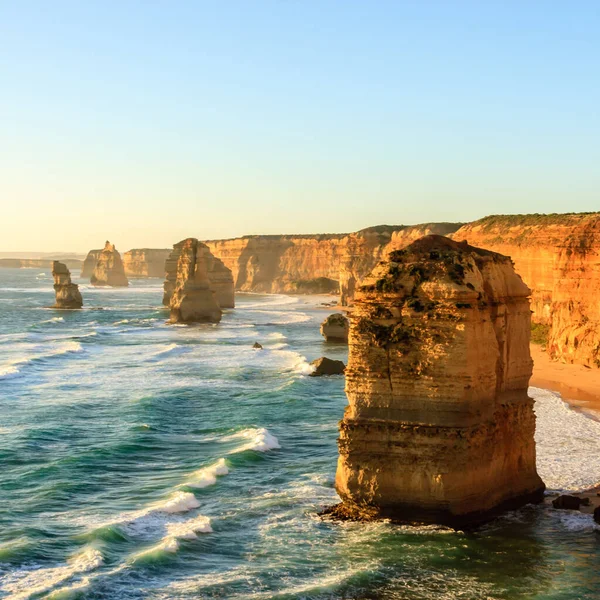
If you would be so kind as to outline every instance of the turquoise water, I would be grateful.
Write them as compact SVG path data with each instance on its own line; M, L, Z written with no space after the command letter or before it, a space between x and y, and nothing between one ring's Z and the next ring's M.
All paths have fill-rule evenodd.
M133 281L129 290L82 289L86 309L72 312L44 309L54 300L50 277L35 270L0 270L0 598L170 599L175 598L453 599L600 598L600 536L590 516L531 505L469 533L441 529L322 521L315 513L337 500L333 485L337 454L337 425L346 403L342 378L307 378L307 361L325 355L346 360L345 347L323 345L317 326L327 313L317 306L321 299L278 296L237 295L237 309L226 312L219 326L166 326L159 281ZM537 398L539 470L550 487L569 489L591 485L600 479L600 423L568 409L554 394L532 389ZM265 346L261 352L250 348L256 340Z

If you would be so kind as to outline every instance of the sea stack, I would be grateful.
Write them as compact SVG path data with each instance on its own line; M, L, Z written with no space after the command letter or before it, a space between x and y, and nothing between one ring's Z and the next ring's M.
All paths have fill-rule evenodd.
M80 274L80 278L84 278L89 279L93 274L96 264L101 253L103 249L94 249L89 251L83 263Z
M164 284L163 304L169 307L177 284L178 270L178 262L184 247L190 245L202 248L202 256L205 263L207 276L220 308L235 308L234 282L231 270L226 267L222 261L214 256L206 245L194 238L188 238L174 245L173 249L165 263L166 278Z
M78 285L71 282L70 271L64 263L54 260L52 268L52 274L54 279L55 303L52 308L69 309L80 309L83 304L82 297Z
M172 266L172 256L177 255L174 290L170 295L169 306L171 310L170 319L172 323L181 322L185 323L196 322L217 322L221 320L222 312L215 293L208 276L209 267L212 263L212 256L207 246L194 238L189 238L176 244L167 265ZM167 285L171 283L168 279L165 283L165 295L167 292Z
M124 287L128 286L128 280L125 274L122 260L120 255L113 244L106 240L105 246L98 256L97 261L90 279L91 285L98 286Z
M320 332L326 341L343 342L347 342L348 340L349 322L347 317L341 313L335 313L328 316L322 323L320 327Z
M481 522L503 510L542 500L545 487L536 471L533 402L526 393L533 366L529 350L530 326L530 291L515 271L510 258L431 234L390 255L388 260L379 264L357 290L354 310L350 317L349 360L346 372L346 391L349 403L340 426L339 453L336 487L343 502L329 511L342 518L390 518L397 521L435 523L460 526Z

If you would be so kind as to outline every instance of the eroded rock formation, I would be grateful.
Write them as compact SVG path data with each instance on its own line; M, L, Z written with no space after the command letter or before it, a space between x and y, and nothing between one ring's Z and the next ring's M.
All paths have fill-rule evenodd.
M113 244L107 241L103 249L98 256L93 272L90 278L91 285L98 286L124 287L128 286L128 281L124 271L123 263L120 255Z
M600 304L598 300L600 293L600 213L537 215L503 215L487 217L464 226L451 237L457 240L466 240L472 244L510 255L515 264L515 268L532 291L533 321L551 326L547 347L550 356L557 360L600 367Z
M168 249L155 249L143 248L141 249L133 249L124 253L123 258L123 262L125 274L128 278L165 278L165 263L172 250Z
M175 279L165 281L165 297L167 293L167 287L173 290L169 292L170 321L187 323L194 322L217 322L221 321L222 311L208 275L214 259L206 245L193 238L189 238L176 244L168 260L168 273L172 273L172 267L175 266Z
M480 521L500 510L542 499L544 486L536 472L533 401L526 395L533 364L529 352L530 320L529 290L514 270L510 258L438 236L426 236L400 251L391 252L389 260L379 264L358 290L351 319L346 387L349 403L340 426L339 459L335 486L343 502L331 511L345 517L390 517L396 520L458 524Z
M52 274L54 279L55 301L53 308L70 309L78 309L82 307L83 303L82 297L78 285L71 282L70 271L64 263L58 261L54 261L52 267Z
M103 249L94 249L89 251L83 263L81 270L80 277L83 278L89 278L93 275L96 264L101 253Z
M340 375L344 374L345 368L343 361L330 359L326 357L322 357L311 362L310 364L314 369L310 376L315 377L327 375Z
M328 316L322 323L320 327L321 335L325 337L326 341L347 342L348 338L349 322L347 317L341 313L335 313Z
M194 238L189 238L174 245L173 249L169 255L165 263L165 276L163 302L164 306L170 306L172 296L176 287L178 274L178 263L183 249L190 244L196 244L196 247L202 248L202 256L205 263L205 268L212 290L215 292L220 308L234 308L235 304L235 300L234 283L231 271L218 258L214 257L206 245Z

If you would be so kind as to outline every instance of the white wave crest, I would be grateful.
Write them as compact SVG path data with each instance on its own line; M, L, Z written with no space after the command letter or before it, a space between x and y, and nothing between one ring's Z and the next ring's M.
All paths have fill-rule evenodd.
M64 318L62 317L54 317L47 320L41 321L40 324L46 324L53 323L64 322Z
M160 505L156 508L158 511L170 513L180 513L189 511L200 506L200 504L196 498L192 493L179 491L171 496L164 504Z
M49 348L45 346L33 346L34 353L18 357L12 360L0 365L0 379L6 379L19 374L22 368L28 365L69 354L82 352L83 349L80 343L76 341L70 341L52 345Z
M7 576L2 583L1 591L10 593L10 599L17 600L28 598L51 591L55 587L74 576L92 571L103 565L103 557L99 550L88 546L82 551L74 555L68 560L66 565L55 567L16 571Z
M223 438L224 441L230 440L241 439L248 440L242 446L233 450L228 454L232 454L249 450L260 452L266 452L273 449L277 449L281 447L277 438L265 428L250 428Z
M197 471L190 476L189 480L184 484L194 488L204 488L215 484L218 476L223 476L229 474L229 469L224 458L220 458L215 464Z

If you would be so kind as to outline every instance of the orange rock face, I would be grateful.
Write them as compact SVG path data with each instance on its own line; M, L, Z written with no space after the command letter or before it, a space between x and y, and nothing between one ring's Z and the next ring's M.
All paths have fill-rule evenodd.
M133 249L123 254L123 262L125 274L128 278L161 278L165 277L165 262L172 250L168 249L155 249L144 248L140 249Z
M78 309L82 307L83 303L82 297L78 285L72 283L69 270L64 263L57 261L53 261L52 272L54 281L55 301L53 308L72 309Z
M548 351L552 358L592 366L600 366L600 304L598 300L600 289L600 213L584 214L491 216L464 226L451 236L457 240L466 240L472 244L511 256L516 270L532 290L532 302L533 318L535 322L551 325L548 343Z
M201 249L200 255L204 263L204 267L211 289L215 295L220 308L235 308L235 300L234 284L231 271L217 258L212 254L206 245L194 238L189 238L174 245L173 249L165 262L165 276L163 302L164 306L170 306L172 297L176 287L180 267L179 262L183 251L190 253L189 246Z
M342 303L350 300L357 281L369 273L380 258L390 251L404 246L416 239L429 233L447 234L458 229L460 225L442 223L411 226L385 226L366 229L353 234L307 235L289 236L283 235L261 236L251 236L226 240L215 240L206 242L212 253L232 271L236 290L269 293L334 293L341 292Z
M357 291L350 327L346 388L349 404L341 423L336 488L343 501L333 512L343 517L390 517L398 520L458 524L480 521L503 509L542 499L544 486L536 472L533 401L526 395L533 364L529 352L530 320L529 290L514 270L510 258L435 236L426 236L401 251L392 252L388 261L380 263Z
M104 248L99 254L92 274L90 278L91 285L98 286L124 287L128 286L128 281L124 271L123 263L120 255L113 244L107 241Z

